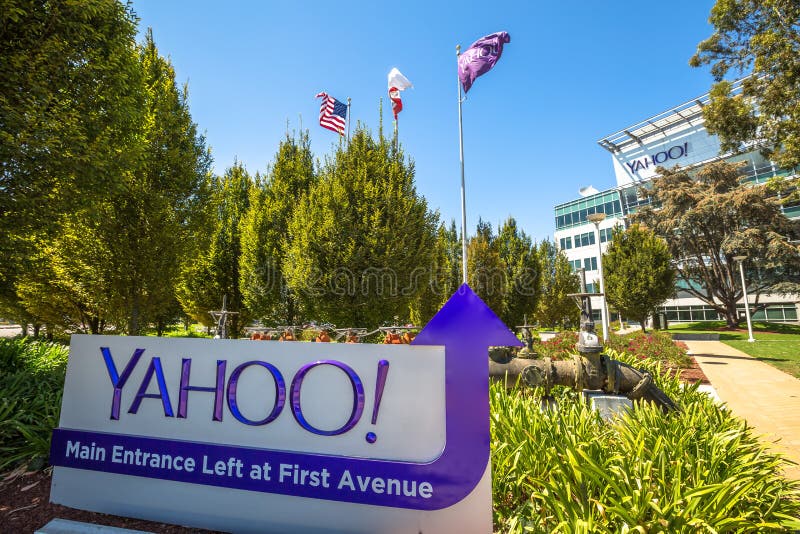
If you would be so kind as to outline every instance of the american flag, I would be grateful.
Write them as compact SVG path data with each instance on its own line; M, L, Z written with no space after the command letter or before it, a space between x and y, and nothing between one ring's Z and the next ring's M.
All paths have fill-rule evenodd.
M322 92L316 95L317 98L323 97L320 109L320 116L319 118L320 126L338 133L343 136L347 117L347 105L340 102L326 93Z

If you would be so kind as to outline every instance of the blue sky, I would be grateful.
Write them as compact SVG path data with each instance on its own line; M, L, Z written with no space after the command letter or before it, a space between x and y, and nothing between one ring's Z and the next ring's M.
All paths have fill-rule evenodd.
M339 136L318 126L319 92L325 91L340 100L352 99L352 124L361 121L377 135L379 99L383 98L385 132L391 133L392 119L386 91L386 75L395 66L415 84L403 93L404 109L399 118L399 138L407 154L415 161L417 189L445 220L460 220L460 179L455 45L465 48L481 36L504 30L512 37L496 67L476 81L463 105L468 232L472 235L479 216L495 227L511 215L534 240L551 239L554 229L553 205L575 199L579 188L590 184L601 191L615 185L611 157L596 140L707 92L712 80L707 68L692 69L687 64L698 43L712 33L707 20L713 0L674 0L670 2L613 1L417 2L306 2L179 0L133 0L132 7L140 19L140 33L151 27L161 54L171 59L180 83L188 82L191 113L213 151L215 172L221 173L237 159L252 173L266 171L287 129L309 128L313 150L319 159L330 153Z

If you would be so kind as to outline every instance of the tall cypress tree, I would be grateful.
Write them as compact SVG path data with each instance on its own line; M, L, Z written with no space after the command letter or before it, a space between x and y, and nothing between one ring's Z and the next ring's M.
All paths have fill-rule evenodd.
M177 88L173 67L158 52L149 31L138 51L139 70L135 90L139 100L135 141L117 148L125 153L128 164L109 176L107 187L90 194L93 202L62 211L36 241L36 253L31 255L34 267L18 280L17 288L27 308L48 322L99 333L105 324L113 324L118 331L136 334L150 322L164 323L180 311L174 296L174 287L182 255L188 250L187 230L194 203L210 162L203 138L198 135L188 109L186 90Z
M509 217L501 227L495 241L502 265L506 282L499 316L511 327L522 323L526 317L532 317L540 296L541 288L541 269L535 243L518 227L514 218Z
M242 251L240 272L242 293L245 303L255 316L280 324L293 324L302 317L297 300L285 279L284 268L286 253L290 243L289 224L291 217L315 180L314 164L307 130L296 137L287 135L280 145L266 183L253 188L249 208L242 224Z
M538 323L546 327L554 328L566 324L577 325L579 318L579 310L573 298L568 296L571 293L579 293L580 283L578 276L573 272L566 256L550 240L545 240L539 243L538 252L541 269L541 284L542 290L536 311L535 318Z
M108 231L113 264L123 267L113 272L115 309L124 315L128 333L134 335L148 322L163 323L177 314L179 309L175 296L175 287L182 257L190 252L189 226L193 208L203 181L210 168L210 156L189 112L186 87L178 88L174 70L169 61L160 56L153 39L152 31L148 31L138 54L144 78L144 130L142 156L127 185L112 197Z
M414 171L413 163L406 161L402 151L381 135L376 141L364 127L358 126L348 146L340 146L323 167L319 181L312 186L307 197L300 202L289 227L292 238L284 268L287 281L310 315L343 326L376 326L397 316L404 319L409 317L409 306L425 287L416 278L422 277L433 261L437 216L428 209L426 201L417 194L413 181Z
M252 317L245 304L239 283L240 279L239 270L241 251L241 223L248 208L253 181L241 163L236 162L222 177L212 181L208 209L211 216L208 227L203 230L208 236L207 246L198 250L195 257L187 258L184 264L177 290L178 299L185 312L193 319L211 327L214 323L208 311L220 309L223 299L227 298L227 310L237 312L237 315L232 315L230 331L236 336Z
M73 228L84 212L103 203L108 191L119 187L119 180L136 160L135 144L140 131L141 79L134 48L135 18L130 8L115 0L90 0L77 4L61 0L43 2L7 1L0 10L0 155L0 265L0 308L25 320L62 320L59 312L45 317L55 304L47 300L49 286L66 296L87 290L67 281L57 287L43 275L60 273L52 269L42 251L58 242L66 217ZM85 233L94 231L88 224Z

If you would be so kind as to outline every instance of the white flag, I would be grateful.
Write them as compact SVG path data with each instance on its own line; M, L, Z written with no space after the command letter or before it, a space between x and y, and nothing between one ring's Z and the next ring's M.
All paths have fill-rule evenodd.
M392 68L388 75L388 88L390 89L393 87L401 91L413 87L412 83L396 68Z

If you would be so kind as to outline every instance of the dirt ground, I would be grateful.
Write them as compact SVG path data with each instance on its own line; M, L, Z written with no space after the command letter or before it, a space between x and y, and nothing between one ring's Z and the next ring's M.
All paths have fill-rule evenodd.
M687 368L680 369L680 377L682 381L690 383L700 382L702 384L710 384L710 383L697 362L694 357L691 357L691 365Z
M49 501L51 477L51 469L43 471L27 472L16 471L6 474L0 481L0 534L30 534L47 524L50 520L57 518L155 533L174 534L209 533L209 531L134 519L78 510L50 503Z

